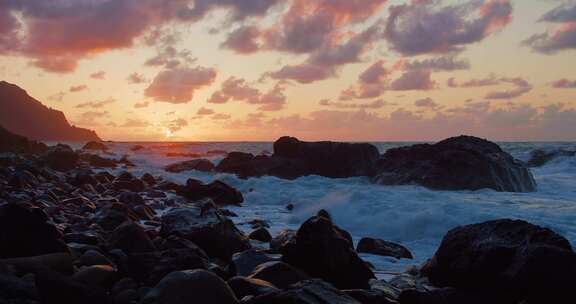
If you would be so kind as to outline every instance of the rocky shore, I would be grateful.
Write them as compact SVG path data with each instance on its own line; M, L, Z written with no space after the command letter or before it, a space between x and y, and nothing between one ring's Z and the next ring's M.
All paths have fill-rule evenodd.
M454 228L446 234L436 253L424 264L385 280L376 278L372 266L360 257L359 252L403 259L412 257L409 248L385 240L365 238L355 245L350 234L335 223L328 212L322 211L303 222L297 231L286 230L276 235L270 235L265 222L252 221L253 231L245 235L230 219L235 216L226 206L244 204L243 194L224 182L216 181L206 184L190 178L185 184L177 184L147 173L137 176L129 172L132 164L128 158L113 160L95 153L106 150L106 145L98 142L88 143L81 151L62 145L50 147L0 130L0 303L40 303L183 304L187 303L306 304L378 304L495 303L510 304L565 303L573 297L573 279L576 275L576 254L567 240L555 232L523 221L505 219ZM422 145L392 150L380 156L377 149L368 144L308 143L286 137L277 141L272 156L231 153L217 165L196 160L166 168L173 171L202 170L234 173L245 177L267 175L289 178L313 174L331 177L367 176L377 183L388 184L414 183L439 190L492 188L498 191L534 191L536 186L529 170L493 143L470 137L458 137L432 145ZM454 177L439 185L437 178Z

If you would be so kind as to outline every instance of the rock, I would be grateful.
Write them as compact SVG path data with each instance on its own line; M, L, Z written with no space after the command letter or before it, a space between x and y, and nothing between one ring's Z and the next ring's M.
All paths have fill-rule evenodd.
M64 172L69 171L73 169L77 166L79 160L79 156L70 146L59 144L58 145L51 147L41 156L41 160L49 167L55 170Z
M367 238L362 238L358 243L356 251L360 253L366 253L384 256L388 256L393 257L399 259L405 258L406 259L412 259L413 257L411 253L408 249L401 245L379 239Z
M245 251L234 254L232 258L232 265L233 265L237 275L242 276L247 276L254 272L257 266L267 262L274 261L278 261L278 259L271 256L259 250L254 249L250 249Z
M406 147L391 149L386 152L378 164L378 173L372 179L377 183L388 185L417 184L433 189L442 190L476 190L486 188L508 192L531 192L536 190L536 183L531 173L523 164L501 149L497 144L471 136L460 136L447 139L432 145L428 144L422 144Z
M260 264L248 278L261 280L269 282L280 289L284 289L291 285L304 280L311 279L308 275L297 269L283 262L277 261L273 261Z
M18 204L4 204L0 206L0 239L3 245L0 248L0 258L10 258L35 256L52 253L68 252L68 248L64 243L56 227L48 223L48 217L41 209L33 208Z
M261 227L254 230L249 234L248 238L250 239L259 241L264 242L270 242L272 238L272 237L266 228L262 227Z
M141 145L135 145L131 147L130 150L134 152L139 151L145 149L145 147Z
M367 288L369 280L374 278L374 274L366 264L357 254L354 250L348 236L342 233L343 230L334 225L330 220L322 216L314 216L301 225L295 236L288 242L284 246L281 250L283 257L283 261L305 271L313 277L321 278L341 289L359 289Z
M89 155L87 160L90 166L98 168L116 168L117 166L117 161L110 159L104 158L98 155L92 154L94 155Z
M0 127L0 153L10 152L15 153L22 153L37 154L45 152L48 148L45 144L34 141L28 140L26 137L14 134L1 126Z
M138 224L130 221L126 221L115 229L108 237L107 243L110 248L117 249L121 249L127 254L156 251L156 249L154 245L143 228Z
M453 288L442 288L439 289L428 291L406 290L401 293L398 300L400 304L460 304L464 303L469 304L484 304L488 303L493 304L505 304L520 303L512 298L505 296L479 292L458 290Z
M174 173L179 173L181 172L194 170L204 172L210 172L214 170L215 166L209 160L203 159L195 159L192 160L180 162L166 166L165 169L166 171Z
M377 148L369 144L356 144L329 142L303 142L291 137L282 137L274 143L274 155L270 156L261 155L257 156L248 153L232 152L217 165L217 171L231 173L244 177L270 175L288 179L292 179L308 175L317 175L337 178L341 177L364 176L373 175L376 164L380 156Z
M288 229L284 229L286 230L281 231L278 235L271 239L270 244L270 251L274 253L280 253L285 245L296 236L296 231Z
M82 149L85 150L97 150L104 151L108 150L108 148L104 143L95 141L90 141L84 145Z
M423 267L422 273L427 276L432 284L441 287L454 287L461 290L481 290L495 294L515 294L518 298L538 302L544 299L561 298L572 294L573 285L569 282L576 276L576 255L567 240L551 230L530 224L524 221L505 219L458 227L447 233L433 258Z
M79 282L88 286L100 287L102 288L109 289L113 285L116 275L116 270L109 265L92 265L94 266L83 267L76 273L70 278L77 282Z
M52 254L14 258L0 260L0 264L9 265L22 272L34 272L40 270L51 270L59 273L70 274L73 270L73 262L71 254L67 253L50 253Z
M106 294L104 289L93 286L89 286L53 272L43 271L36 274L36 285L41 303L46 304L76 304L80 303L87 304L112 304L111 300Z
M38 296L35 289L34 283L20 278L16 276L11 273L0 271L0 302L8 304L29 304L38 303ZM0 265L1 267L6 265Z
M115 179L112 185L114 189L119 191L122 190L128 190L134 192L142 192L145 190L145 186L144 182L128 173L129 172L124 172Z
M270 283L262 280L246 278L246 277L237 276L232 278L227 282L230 288L231 288L238 299L242 299L246 296L259 296L268 293L278 291L278 289Z
M186 185L176 192L180 195L192 200L196 201L208 198L210 199L219 206L232 205L240 205L244 200L243 196L240 192L226 184L218 180L214 181L209 184L205 184L195 179L188 179Z
M353 298L359 302L363 304L397 304L397 302L387 297L385 293L375 290L353 289L351 290L343 290L347 295Z
M163 237L167 237L171 235L177 235L192 241L203 249L209 256L219 258L229 262L234 253L243 251L249 249L250 245L246 237L239 231L231 220L220 214L216 208L204 209L194 206L180 208L175 208L168 211L162 216L162 225L160 233Z
M104 230L111 231L129 219L128 214L128 209L123 204L119 203L111 203L113 204L108 204L102 207L93 217L94 222L101 226Z
M180 271L172 272L160 281L144 298L141 303L144 304L178 304L201 303L235 304L239 302L232 291L225 282L213 273L203 270L192 270L190 271Z
M572 157L576 156L576 149L571 150L562 148L558 149L553 149L549 150L541 149L535 150L530 153L530 158L527 163L528 166L533 167L539 167L544 165L554 159L562 157Z
M113 263L106 257L103 254L98 251L94 250L88 250L82 254L78 260L78 264L85 266L102 265L106 265L113 266Z
M155 185L157 182L155 177L148 173L145 173L140 179L149 185Z
M144 198L143 200L142 196L137 193L129 191L122 191L117 197L120 202L131 206L142 205L145 203Z
M295 284L284 290L277 291L258 296L245 302L247 304L361 304L361 303L327 283L317 279L315 280L308 280Z

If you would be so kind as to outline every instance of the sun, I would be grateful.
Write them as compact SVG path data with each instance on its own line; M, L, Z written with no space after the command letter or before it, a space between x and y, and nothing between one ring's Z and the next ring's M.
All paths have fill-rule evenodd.
M168 128L166 128L164 134L165 132L165 137L168 138L170 138L174 136L173 132Z

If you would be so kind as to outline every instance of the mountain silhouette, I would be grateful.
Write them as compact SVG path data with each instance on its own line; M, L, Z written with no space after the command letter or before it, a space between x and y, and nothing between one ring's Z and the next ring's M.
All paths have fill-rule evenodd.
M53 109L47 107L37 100L32 97L23 89L16 85L4 81L0 81L0 125L11 132L34 140L55 141L99 141L100 139L95 131L90 130L73 126L68 122L63 112Z

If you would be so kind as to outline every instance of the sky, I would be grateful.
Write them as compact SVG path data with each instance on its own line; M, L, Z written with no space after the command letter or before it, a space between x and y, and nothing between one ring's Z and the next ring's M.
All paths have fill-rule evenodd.
M16 84L49 107L64 111L69 121L74 125L96 130L102 139L124 141L268 141L289 134L305 140L379 141L432 141L463 134L504 141L576 141L576 0L236 0L0 0L0 79Z

